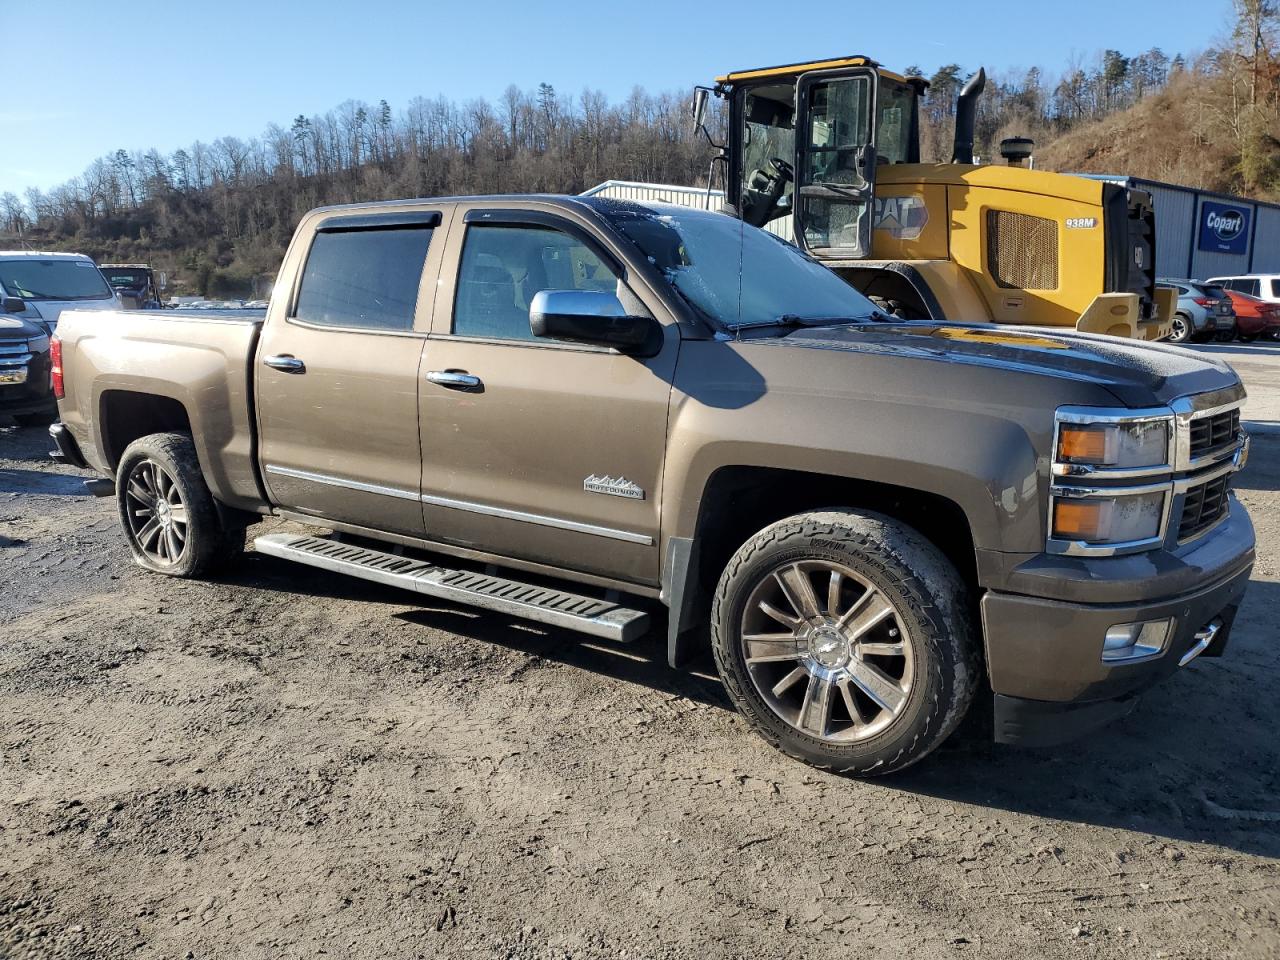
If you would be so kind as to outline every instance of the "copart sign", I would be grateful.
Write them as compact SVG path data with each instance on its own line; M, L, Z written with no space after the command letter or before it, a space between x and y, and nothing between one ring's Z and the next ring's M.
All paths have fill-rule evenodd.
M1251 209L1205 200L1201 206L1200 218L1199 249L1203 251L1237 254L1244 255L1247 251Z

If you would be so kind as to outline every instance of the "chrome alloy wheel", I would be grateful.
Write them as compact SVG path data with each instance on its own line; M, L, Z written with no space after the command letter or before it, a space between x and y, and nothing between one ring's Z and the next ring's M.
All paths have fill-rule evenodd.
M744 609L739 630L741 651L755 689L778 717L805 734L831 743L864 740L884 730L905 710L914 677L915 660L898 613L880 590L848 567L824 559L785 563L761 579L753 590Z
M130 533L140 550L157 563L163 565L176 563L181 557L188 540L188 511L175 480L162 465L151 459L143 459L134 466L127 477L125 490L126 512Z

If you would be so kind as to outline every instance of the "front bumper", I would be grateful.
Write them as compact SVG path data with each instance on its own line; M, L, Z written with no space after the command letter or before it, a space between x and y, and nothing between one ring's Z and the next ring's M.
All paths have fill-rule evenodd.
M981 603L990 683L996 698L996 741L1029 745L1048 745L1071 739L1112 720L1131 709L1137 695L1177 670L1184 657L1199 645L1203 656L1220 656L1226 645L1235 613L1244 595L1254 560L1253 530L1239 504L1232 504L1232 516L1199 546L1180 559L1180 570L1149 566L1147 580L1129 580L1130 596L1150 599L1113 600L1118 583L1100 582L1098 592L1113 602L1088 602L988 591ZM1120 624L1167 619L1174 622L1160 654L1132 662L1102 660L1103 642L1108 628ZM1213 622L1218 626L1209 645L1201 644L1205 629ZM1186 583L1191 572L1199 573L1191 586ZM1172 593L1160 589L1177 585Z

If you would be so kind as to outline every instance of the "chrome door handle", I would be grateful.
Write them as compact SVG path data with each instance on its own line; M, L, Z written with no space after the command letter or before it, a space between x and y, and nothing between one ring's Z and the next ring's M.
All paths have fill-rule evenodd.
M279 370L291 373L301 373L305 372L305 365L303 361L290 355L275 355L264 358L263 363L267 366Z
M427 381L447 388L469 392L483 392L483 383L481 379L464 371L454 370L445 370L443 371L429 371L426 376Z

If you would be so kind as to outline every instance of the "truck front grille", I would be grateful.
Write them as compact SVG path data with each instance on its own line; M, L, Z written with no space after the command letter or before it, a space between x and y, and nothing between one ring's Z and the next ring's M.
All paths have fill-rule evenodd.
M1238 437L1240 428L1240 409L1236 408L1208 416L1192 419L1190 426L1190 454L1193 461L1209 456L1232 445Z
M1036 290L1050 290L1058 288L1058 225L1055 220L999 210L992 210L987 213L988 266L993 279L1001 288Z
M1184 502L1178 530L1178 541L1183 541L1193 538L1211 527L1225 515L1229 507L1228 493L1230 474L1225 474L1188 490Z

